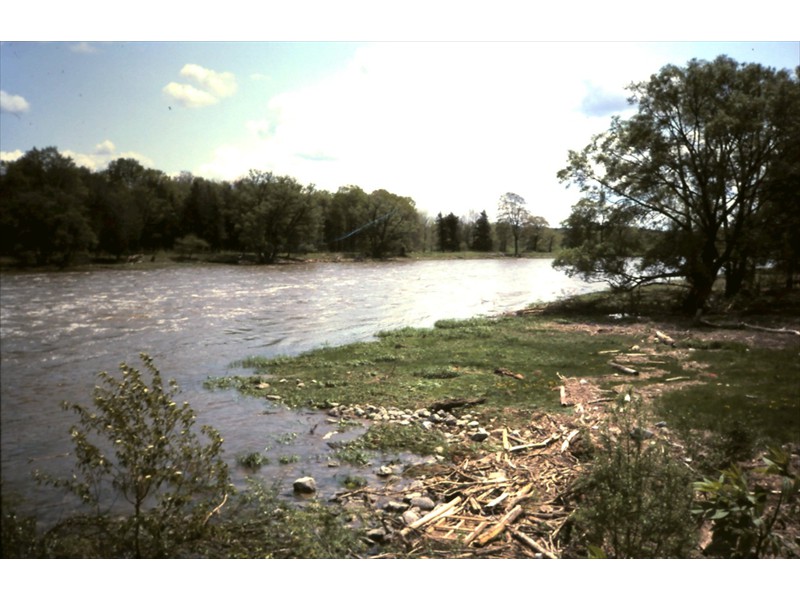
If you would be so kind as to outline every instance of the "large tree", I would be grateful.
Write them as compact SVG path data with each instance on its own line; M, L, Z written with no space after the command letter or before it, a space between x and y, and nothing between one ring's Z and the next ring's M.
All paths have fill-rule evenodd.
M492 250L493 241L492 240L491 225L484 209L480 214L474 224L474 228L472 248L474 250L484 252L488 252Z
M764 184L774 178L775 167L785 159L787 123L798 116L793 94L798 82L788 71L779 71L756 64L741 64L723 55L712 62L691 60L685 68L667 65L647 81L630 86L632 104L638 109L630 119L613 118L609 130L594 137L584 150L570 152L567 167L558 173L561 181L577 184L585 200L579 208L586 215L588 206L598 209L606 223L618 224L616 232L650 229L658 232L657 241L642 248L637 243L619 243L615 251L630 250L613 260L597 260L610 246L586 240L573 240L573 253L560 261L561 267L589 278L608 278L633 286L670 277L683 277L688 284L686 309L699 310L706 304L718 275L724 270L729 294L738 291L746 273L758 259L755 233L769 200Z
M514 239L514 256L519 256L519 241L524 227L531 217L525 200L517 194L510 192L501 195L498 205L498 213L497 218L498 222L507 225Z
M245 247L257 254L260 262L273 263L281 252L290 253L298 248L299 240L306 239L316 240L316 229L319 223L316 207L314 189L306 188L290 176L275 176L270 172L251 170L248 176L237 183L238 214L235 216L241 242Z

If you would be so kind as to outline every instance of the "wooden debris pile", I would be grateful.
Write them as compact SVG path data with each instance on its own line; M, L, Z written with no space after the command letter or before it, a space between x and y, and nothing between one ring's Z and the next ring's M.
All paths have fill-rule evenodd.
M441 500L437 508L399 530L400 535L410 549L410 553L427 548L434 542L447 544L460 557L539 558L559 558L561 552L558 535L570 512L563 504L562 497L581 470L579 442L582 431L600 419L600 414L583 411L577 417L541 415L530 424L530 435L514 435L505 430L497 432L503 448L477 459L467 459L443 472L422 482L426 495Z

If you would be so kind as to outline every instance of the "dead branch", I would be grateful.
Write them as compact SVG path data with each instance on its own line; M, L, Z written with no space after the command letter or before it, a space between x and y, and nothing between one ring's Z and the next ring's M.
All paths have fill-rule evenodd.
M408 531L417 529L426 524L440 519L449 514L460 504L462 500L460 496L457 496L446 504L440 506L411 524L401 532L401 535L405 535Z
M478 546L484 546L504 531L507 525L511 523L521 514L523 510L522 506L517 505L503 516L489 531L478 538L476 542Z
M612 361L608 363L611 367L620 372L624 374L638 376L639 372L635 369L628 367Z
M226 502L228 498L228 494L226 493L221 503L217 506L211 511L209 513L204 519L203 524L205 526L209 520L214 514L218 514L221 509Z
M656 338L663 343L675 347L675 340L666 334L656 329L655 334Z
M520 380L524 380L524 375L517 373L515 373L507 369L503 368L496 368L494 373L499 375L511 377Z
M508 528L514 538L550 559L559 559L556 555L546 549L533 539L520 531L516 528Z

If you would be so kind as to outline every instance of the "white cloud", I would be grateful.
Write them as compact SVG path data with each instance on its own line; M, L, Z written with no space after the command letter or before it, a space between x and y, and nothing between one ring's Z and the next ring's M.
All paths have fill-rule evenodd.
M237 85L235 77L232 73L228 72L219 73L195 64L186 64L179 73L186 78L192 80L202 88L214 95L221 98L233 95L237 89Z
M115 152L116 148L113 142L106 140L96 145L96 154L101 155L111 155Z
M582 149L594 134L608 129L610 114L624 108L625 85L645 79L666 62L652 53L626 44L523 43L519 44L384 44L360 47L346 67L307 87L285 91L269 100L262 113L245 124L252 135L247 141L220 147L212 160L200 168L202 176L234 179L252 168L276 171L332 191L343 185L358 185L368 191L379 188L412 197L422 211L462 214L475 210L494 214L499 196L512 190L526 199L530 210L556 224L565 218L578 196L557 181L556 173L566 165L568 149Z
M24 97L10 94L0 89L0 111L15 114L27 112L30 108L30 105Z
M219 102L218 98L207 92L198 89L188 84L184 84L171 82L162 89L166 94L174 99L183 106L191 108L195 108L209 106Z
M78 167L85 167L93 171L97 171L105 169L111 161L122 158L128 158L133 159L148 168L154 168L154 162L146 156L136 152L117 152L114 143L109 140L105 140L95 146L95 151L91 153L83 153L70 150L59 151L61 155L71 158ZM24 156L25 152L21 150L16 150L12 151L0 151L0 160L8 162L13 162Z
M25 153L21 150L16 150L12 151L0 151L0 161L7 162L13 162L21 158Z
M227 72L219 73L195 64L187 64L180 70L180 75L194 83L191 84L171 82L164 87L163 91L184 106L193 108L212 105L218 103L223 98L233 95L237 90L237 84L234 74Z
M82 153L69 150L62 151L61 154L70 158L80 167L85 167L93 171L97 171L105 169L109 163L116 159L125 158L134 159L142 165L148 168L154 168L154 162L149 158L137 152L118 152L114 143L108 139L95 146L95 151L91 153Z

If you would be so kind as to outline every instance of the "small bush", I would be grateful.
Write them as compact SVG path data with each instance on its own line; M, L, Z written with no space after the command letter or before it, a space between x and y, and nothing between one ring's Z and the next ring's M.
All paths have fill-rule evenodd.
M59 534L60 538L80 539L82 532L98 531L95 540L84 538L81 545L64 546L70 556L78 548L88 556L114 556L157 557L169 555L172 547L200 534L209 517L224 501L231 490L227 466L221 456L223 439L213 427L201 427L205 442L195 432L195 415L188 403L178 404L173 400L179 389L173 380L166 387L150 356L142 353L140 357L151 380L146 382L140 371L124 363L120 364L121 380L102 372L90 407L66 402L62 407L77 414L79 422L70 429L76 461L75 470L71 477L62 480L39 472L39 481L73 492L92 512L91 517L81 515L59 525L69 534ZM120 500L127 502L129 509L117 518L111 518L111 511L119 512Z
M790 471L790 453L774 446L763 459L766 466L760 470L763 474L779 476L781 483L780 493L774 502L770 502L769 489L760 484L751 484L745 471L735 464L722 471L718 479L705 479L694 484L695 489L700 495L693 512L712 523L712 541L705 551L706 555L728 558L759 558L765 556L782 556L792 545L795 550L787 552L790 556L796 553L797 546L783 539L776 531L776 526L787 508L797 510L796 504L792 505L800 489L800 477Z
M266 463L268 463L268 458L259 452L251 452L249 453L244 453L237 456L237 463L243 467L252 470L256 470Z
M668 447L660 442L646 429L643 406L635 394L629 394L630 403L622 399L615 407L589 470L576 484L579 503L571 521L569 545L576 554L581 554L580 548L588 549L591 555L618 558L679 558L689 556L695 547L696 529L691 516L692 496L691 478L688 469L669 454Z

